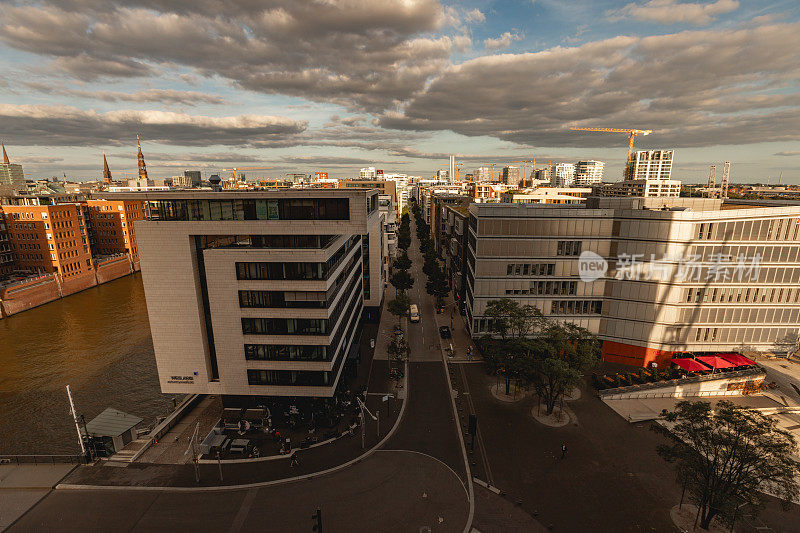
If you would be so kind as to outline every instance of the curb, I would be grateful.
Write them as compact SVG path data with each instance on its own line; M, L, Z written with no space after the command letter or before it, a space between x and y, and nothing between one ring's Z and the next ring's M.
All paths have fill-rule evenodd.
M395 423L390 431L374 446L366 451L361 455L342 464L317 472L281 479L245 484L202 487L143 486L97 485L67 484L59 484L55 486L55 490L105 490L128 491L141 491L145 492L152 491L189 493L197 492L232 491L267 487L310 479L337 472L369 457L387 442L395 433L404 417L409 398L408 383L408 361L405 365L404 386L406 397L403 402L400 412Z

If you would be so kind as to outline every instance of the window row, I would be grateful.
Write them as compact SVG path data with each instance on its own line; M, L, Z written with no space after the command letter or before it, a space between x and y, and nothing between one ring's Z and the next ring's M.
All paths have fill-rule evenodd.
M797 324L800 317L800 307L750 307L746 306L736 307L726 306L724 307L715 307L688 309L681 310L677 323L694 324L719 324L723 325L732 324Z
M356 235L338 249L329 260L323 263L315 262L236 262L237 280L326 280L353 248L359 244L359 236ZM361 259L358 253L350 262Z
M695 236L697 240L756 241L776 240L781 241L797 241L800 236L800 218L781 218L779 219L771 219L747 221L736 221L701 223L696 226Z
M529 289L506 289L506 295L575 295L576 292L577 282L571 281L541 281L531 283Z
M240 308L327 308L332 304L339 292L348 274L352 274L351 270L344 270L337 279L337 283L326 291L274 291L252 290L241 290L238 293ZM361 264L356 267L357 272L353 275L349 286L344 293L348 296L352 291L353 287L361 281Z
M587 315L591 314L600 315L602 312L602 301L598 300L585 300L581 301L569 300L564 301L551 301L551 307L550 314L555 315Z
M331 361L327 354L334 352L328 346L302 345L276 345L254 344L244 344L245 360L263 360L286 361Z
M579 256L581 252L582 245L582 241L557 241L557 256Z
M507 275L512 276L552 276L554 272L555 263L526 263L522 264L516 263L509 263L507 266Z
M155 220L187 220L196 221L239 220L349 220L349 198L283 198L277 199L208 200L165 200L148 202L150 217Z
M686 290L685 302L706 303L800 303L800 288L741 288L690 288Z
M202 248L256 248L303 249L324 249L331 245L339 236L335 235L208 235L201 236Z

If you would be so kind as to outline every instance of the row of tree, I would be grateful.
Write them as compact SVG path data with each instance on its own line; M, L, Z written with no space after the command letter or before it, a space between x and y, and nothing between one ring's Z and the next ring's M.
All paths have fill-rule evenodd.
M449 279L445 270L441 263L442 259L435 249L435 245L431 236L431 228L422 215L421 210L418 205L414 204L413 210L415 217L417 236L420 243L420 250L423 255L423 273L427 276L426 291L429 295L436 297L436 306L441 308L444 304L444 298L450 293L450 286Z

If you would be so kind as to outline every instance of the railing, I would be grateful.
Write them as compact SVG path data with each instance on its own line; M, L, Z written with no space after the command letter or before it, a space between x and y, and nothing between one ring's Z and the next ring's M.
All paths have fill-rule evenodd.
M721 372L675 379L658 381L613 388L604 389L599 391L600 396L605 396L611 394L622 394L632 392L641 392L649 389L660 388L667 386L674 386L729 378L760 375L765 373L758 367L735 371Z
M69 455L58 455L36 454L34 455L0 455L0 465L5 464L67 464L86 464L85 456L81 454Z
M54 279L54 274L42 274L44 275L34 276L28 277L24 279L6 283L0 284L0 289L10 290L17 286L45 279L45 278Z

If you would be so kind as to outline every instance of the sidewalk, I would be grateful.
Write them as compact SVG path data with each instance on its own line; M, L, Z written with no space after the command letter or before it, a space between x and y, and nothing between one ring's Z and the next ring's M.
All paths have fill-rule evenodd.
M19 518L49 493L53 486L76 466L69 464L43 465L23 464L21 465L0 465L0 491L2 495L0 499L0 531L4 530Z

